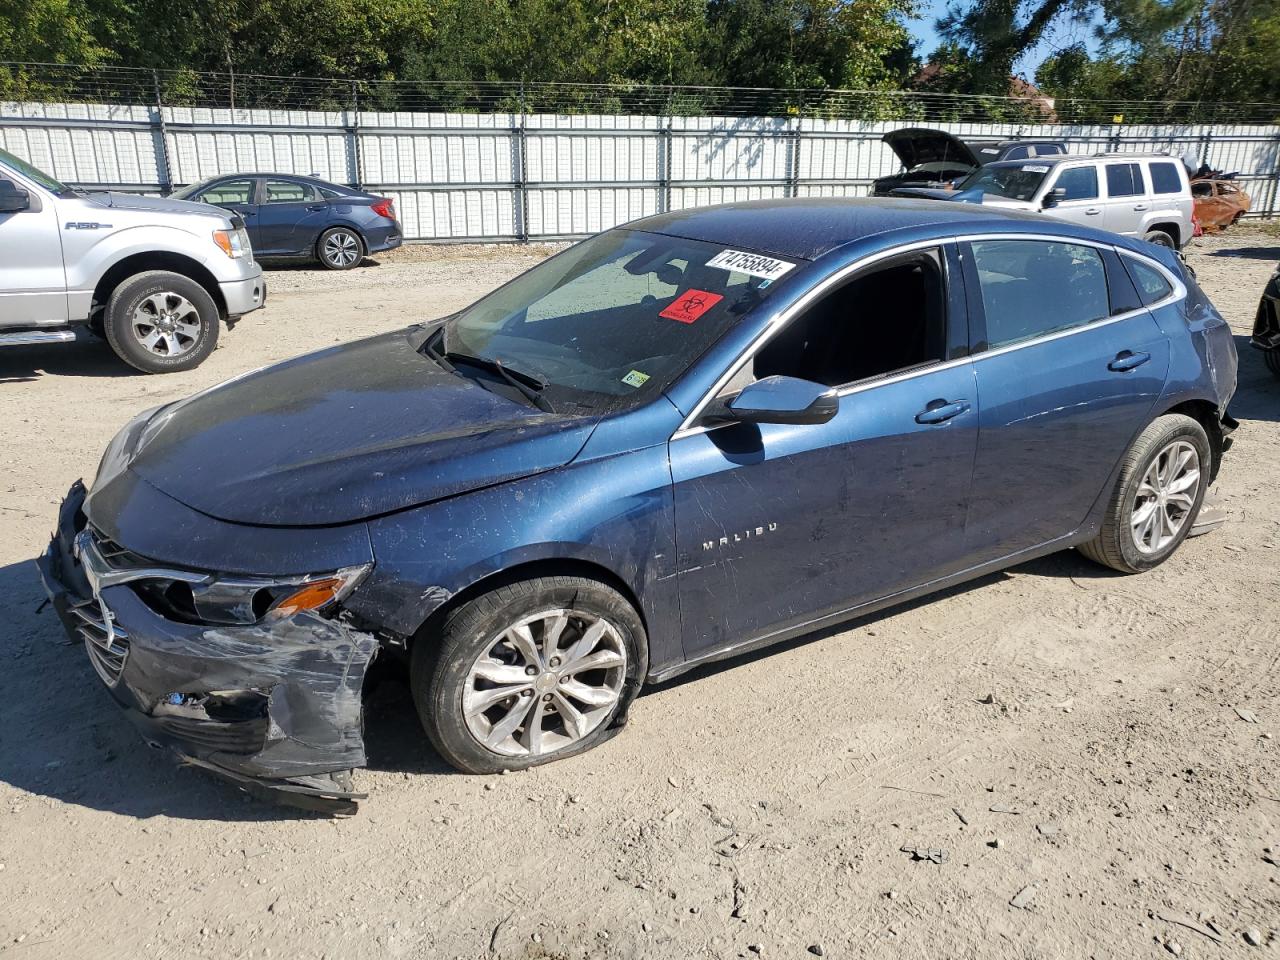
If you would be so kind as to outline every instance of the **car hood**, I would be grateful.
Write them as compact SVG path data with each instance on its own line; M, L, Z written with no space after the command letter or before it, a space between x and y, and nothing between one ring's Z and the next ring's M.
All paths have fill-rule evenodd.
M979 159L963 141L944 131L924 128L907 128L887 133L881 138L894 152L909 171L922 163L944 161L956 161L976 168L980 163Z
M308 355L234 379L188 399L158 410L142 433L128 468L163 493L217 519L256 525L309 526L351 522L552 469L570 461L581 449L599 417L551 415L514 402L440 366L416 350L426 334L419 328L383 335Z
M96 205L112 209L173 214L197 214L207 216L213 215L226 219L229 215L226 210L207 204L170 198L162 198L114 192L101 192L87 194L83 199Z

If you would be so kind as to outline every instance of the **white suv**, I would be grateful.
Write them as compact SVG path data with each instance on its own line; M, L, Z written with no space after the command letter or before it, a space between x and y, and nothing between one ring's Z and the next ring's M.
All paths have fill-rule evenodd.
M1187 170L1179 158L1161 154L1110 154L1087 157L1073 156L1038 158L1028 161L1000 161L982 168L963 181L956 192L947 195L949 199L1042 212L1051 217L1100 228L1179 249L1193 236L1193 204Z
M263 306L267 288L240 217L216 207L199 203L113 193L86 193L70 187L0 149L0 347L74 341L79 330L91 329L104 336L123 361L144 372L166 372L195 368L215 347L221 324Z

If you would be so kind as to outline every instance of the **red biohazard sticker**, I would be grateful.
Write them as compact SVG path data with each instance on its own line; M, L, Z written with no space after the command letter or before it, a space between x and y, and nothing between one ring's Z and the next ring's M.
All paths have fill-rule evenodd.
M660 312L659 316L683 323L690 324L694 322L723 298L723 295L695 289L691 289L677 296L676 300Z

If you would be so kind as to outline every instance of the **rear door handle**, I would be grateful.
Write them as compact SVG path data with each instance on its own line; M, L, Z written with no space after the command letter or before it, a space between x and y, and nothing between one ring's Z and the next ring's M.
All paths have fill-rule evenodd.
M930 425L943 423L968 411L971 406L969 401L963 399L952 401L937 399L929 403L924 410L917 414L915 418L917 423Z
M318 204L316 205L311 205L306 208L310 211L314 211L318 212L327 209L327 204Z
M1144 211L1148 209L1150 205L1144 204L1137 204L1132 208L1136 211Z
M1100 214L1102 212L1100 207L1092 207L1084 209L1085 214L1091 216Z
M1108 369L1117 372L1127 372L1135 369L1150 360L1150 353L1136 353L1126 350L1120 352L1113 361L1108 364Z

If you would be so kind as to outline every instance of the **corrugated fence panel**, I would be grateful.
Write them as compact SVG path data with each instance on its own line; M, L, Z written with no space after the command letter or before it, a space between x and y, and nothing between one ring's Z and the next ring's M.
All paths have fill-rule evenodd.
M155 193L227 173L307 173L395 198L408 239L444 241L578 236L667 209L765 197L866 195L873 179L899 171L900 162L881 136L906 124L898 122L745 117L675 117L624 115L548 115L216 109L125 105L0 103L0 146L71 183ZM1113 126L941 123L933 127L976 140L1032 137L1065 140L1073 153L1165 151L1240 174L1240 182L1254 197L1254 214L1271 215L1280 201L1280 127L1259 125Z

